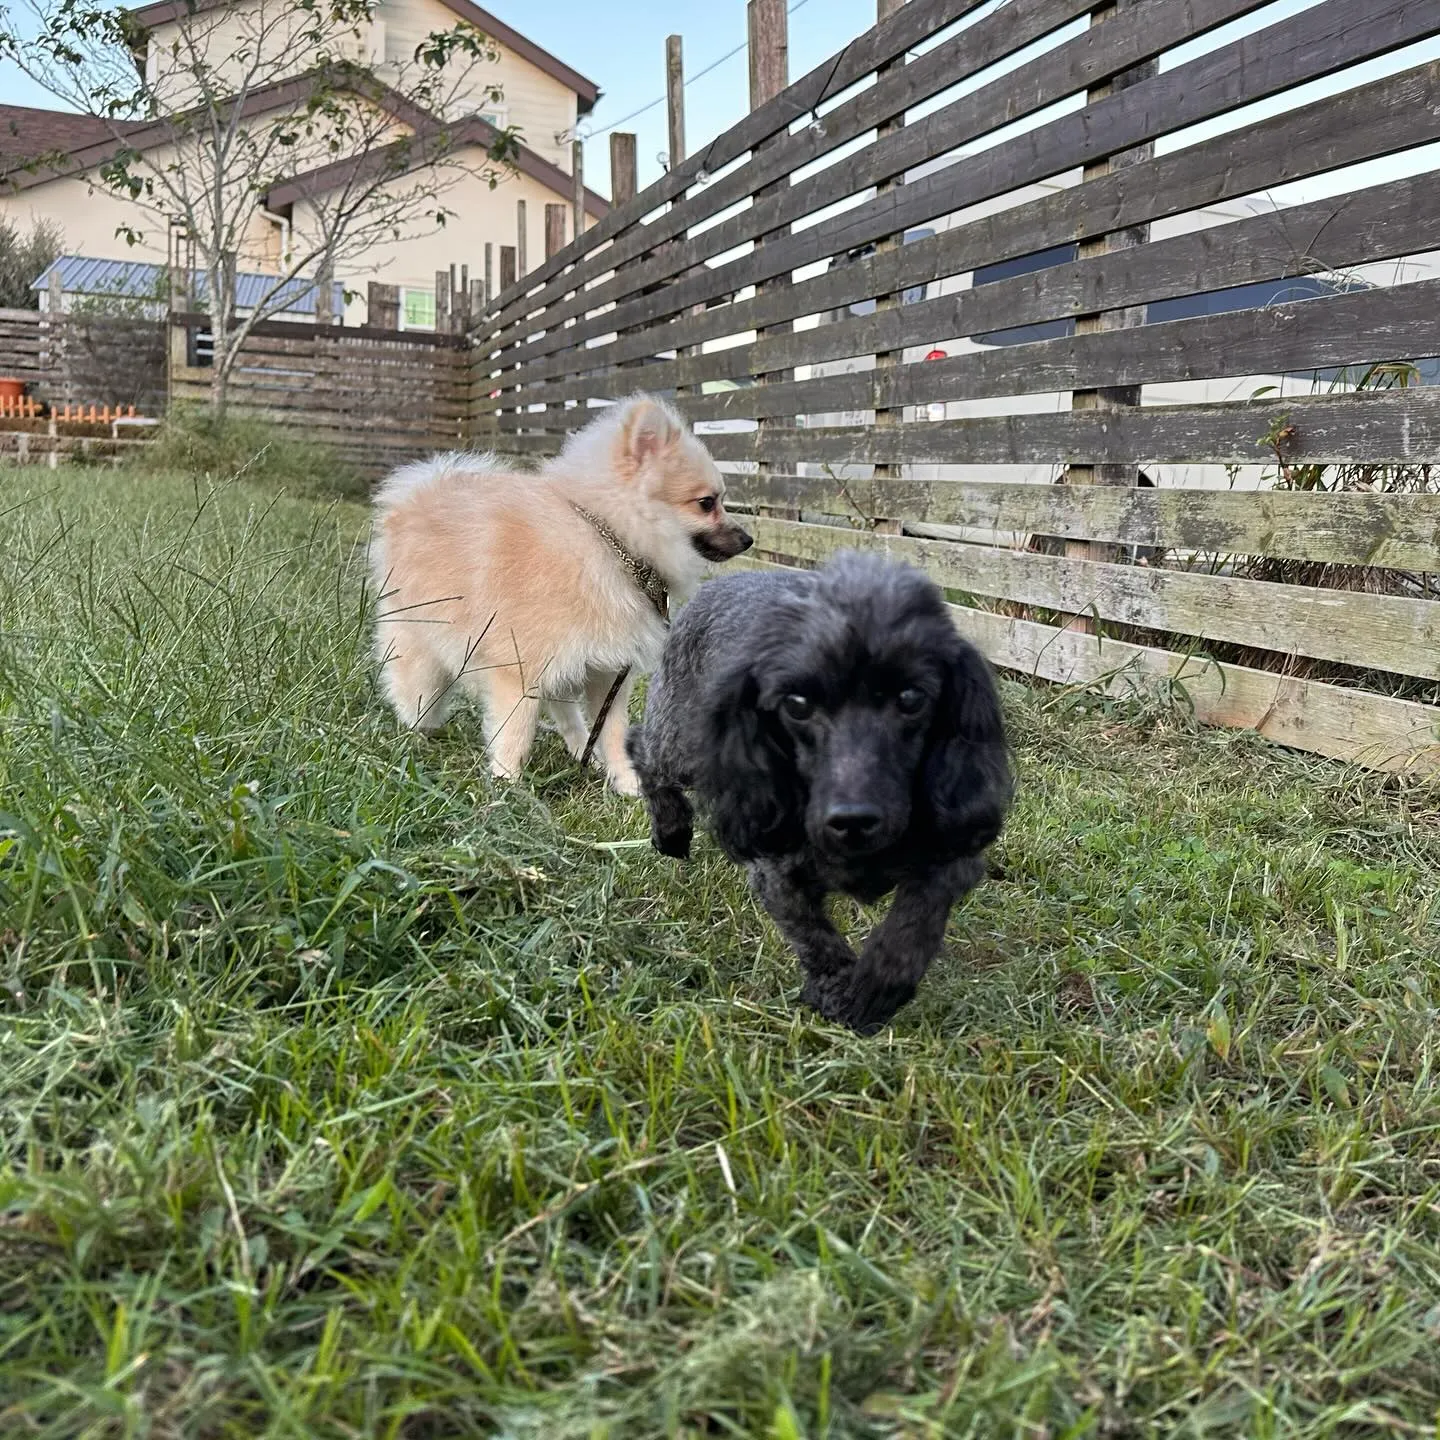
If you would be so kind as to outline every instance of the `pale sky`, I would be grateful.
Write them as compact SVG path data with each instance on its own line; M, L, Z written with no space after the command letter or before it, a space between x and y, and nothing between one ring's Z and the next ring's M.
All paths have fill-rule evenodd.
M586 177L597 190L608 191L608 130L617 127L637 131L641 187L660 175L659 154L665 150L664 65L665 38L673 31L683 35L687 76L687 132L692 151L740 119L747 110L746 0L707 0L687 5L661 4L651 0L485 0L485 7L600 85L603 99L580 127L589 137ZM790 0L790 74L797 79L874 23L877 0ZM1404 50L1160 142L1162 151L1211 133L1251 123L1271 113L1440 56L1440 38ZM1254 30L1314 6L1321 0L1276 0L1272 5L1173 51L1162 63L1167 69ZM55 102L9 65L0 65L0 102L45 106ZM1429 165L1416 156L1373 162L1366 183ZM1014 127L1023 130L1084 102L1078 97ZM965 87L991 79L990 72ZM1030 58L1033 47L1016 60Z

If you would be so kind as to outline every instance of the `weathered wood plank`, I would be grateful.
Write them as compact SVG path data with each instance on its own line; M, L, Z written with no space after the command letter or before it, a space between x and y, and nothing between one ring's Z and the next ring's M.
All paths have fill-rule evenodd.
M802 231L773 255L750 255L709 270L718 295L875 240L896 230L987 199L1292 87L1440 31L1440 11L1409 0L1326 0L1320 5L1205 56L970 157L905 187L903 201L885 195ZM661 253L656 259L547 309L544 323L549 329L688 269L798 215L791 213L790 190ZM838 182L864 151L814 178ZM884 145L914 145L924 130L911 125ZM501 343L523 339L529 321L498 332ZM814 210L849 192L814 191ZM774 268L784 250L784 268Z
M648 367L645 382L654 389L737 377L869 353L947 341L1094 311L1102 301L1114 309L1260 281L1335 270L1440 248L1440 205L1435 204L1434 178L1422 175L1336 198L1152 242L1135 252L1100 256L893 309ZM609 368L559 384L526 384L517 395L530 402L619 396L634 375ZM608 350L588 351L599 359Z
M1264 437L1286 427L1285 457L1295 463L1419 464L1440 463L1440 391L1425 388L1201 405L1158 406L1107 416L1046 412L909 424L883 435L866 426L816 428L778 433L766 439L765 452L773 461L851 464L885 460L904 463L1028 465L1087 460L1096 463L1190 462L1228 464L1254 463L1269 458ZM705 435L706 445L718 460L754 462L761 451L756 431Z
M910 0L900 13L852 40L842 51L820 63L761 109L754 112L651 185L627 206L614 208L559 255L527 276L527 287L545 281L600 247L653 211L685 194L704 173L715 173L793 123L883 65L910 50L936 32L980 7L984 0ZM493 312L502 316L522 297L513 280L494 298Z
M1319 562L1440 573L1440 493L1339 493L1272 490L1250 492L1098 487L990 482L836 479L826 477L734 475L729 480L725 504L731 507L777 506L841 516L972 527L1021 536L1030 534L1222 554L1267 555Z
M883 235L977 204L1086 161L1231 109L1252 90L1271 94L1331 72L1372 52L1381 53L1440 30L1440 12L1425 12L1411 0L1366 0L1375 30L1360 25L1349 0L1328 0L1323 4L1217 52L907 184L900 203L891 195L862 204L795 235L786 246L718 265L672 293L687 304L732 294L736 289L880 239ZM546 325L558 324L697 263L703 243L716 243L717 226L669 255L629 272L624 285L611 281L547 312ZM612 316L585 319L567 334L569 344L659 316L636 311L632 300ZM1404 112L1388 115L1388 148L1420 143L1413 135L1428 132L1433 116ZM1157 217L1147 206L1131 222ZM1207 174L1212 184L1224 173L1224 164ZM1284 167L1284 158L1271 155L1269 168ZM1345 147L1344 136L1331 130L1331 142ZM518 329L504 337L506 342L525 338ZM756 225L770 218L752 207ZM1226 136L1227 145L1240 144L1240 138ZM1037 238L1026 249L1041 248Z
M604 270L633 259L753 195L894 117L971 77L1085 13L1092 0L1028 0L983 18L916 59L914 72L899 79L891 75L878 76L875 84L825 114L823 122L757 142L747 163L675 205L667 212L618 235L611 249L590 256L577 267L588 285L602 279ZM1021 99L1033 91L1063 84L1075 60L1072 47L1060 61L1045 57L1045 73L1025 82L1032 67L1024 67L1020 83L996 82L982 88L983 99L966 97L963 113L990 114L989 126L1005 123L1039 107ZM573 285L551 283L498 317L502 326L521 317L527 310L552 303ZM1199 30L1208 28L1208 17L1220 7L1230 19L1237 4L1253 11L1264 0L1206 0L1190 22ZM1098 52L1079 58L1097 72L1108 63L1106 53ZM948 108L948 128L957 135L963 127L960 111ZM887 164L883 150L876 163Z
M1265 309L1203 316L1124 331L1103 332L975 351L938 361L687 398L684 410L693 419L755 419L781 415L822 414L963 398L967 400L1060 392L1081 388L1271 374L1426 357L1440 348L1435 316L1440 302L1440 281L1424 281L1396 287L1314 299ZM502 417L501 428L523 417Z
M1121 624L1429 679L1440 678L1440 601L1316 588L1040 554L949 541L920 539L756 517L751 523L757 549L808 560L822 560L840 549L853 548L914 564L946 588Z
M1253 730L1277 744L1376 770L1424 774L1440 771L1440 708L1097 636L962 606L950 607L957 629L1000 668L1061 684L1093 687L1118 697L1170 695L1206 725ZM760 569L782 569L744 556L732 565Z
M664 336L685 344L732 335L791 314L823 312L886 292L1068 242L1154 216L1173 215L1416 144L1440 140L1440 64L1431 64L1307 106L1235 135L1225 135L1118 176L1073 187L904 247L891 255L872 257L832 270L780 294L723 305L668 325ZM529 379L597 368L596 350L618 361L653 354L657 348L654 332L642 325L639 337L588 349L581 345L546 354L544 341L515 350ZM604 327L611 317L585 324Z

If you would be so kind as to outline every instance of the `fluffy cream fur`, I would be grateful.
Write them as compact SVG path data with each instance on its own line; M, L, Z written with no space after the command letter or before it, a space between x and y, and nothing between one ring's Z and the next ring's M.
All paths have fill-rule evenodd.
M707 565L697 544L719 559L748 547L749 537L725 515L723 475L677 413L653 397L637 396L607 409L536 472L512 470L490 455L452 453L406 466L391 474L376 491L371 563L379 601L375 639L386 692L402 722L430 732L443 724L457 692L472 694L484 707L486 743L496 775L517 776L531 748L543 703L573 754L582 754L594 716L620 670L631 669L595 747L615 790L637 794L637 780L623 746L630 686L659 660L666 628L607 540L575 510L577 505L606 521L632 555L655 566L676 602L692 593Z

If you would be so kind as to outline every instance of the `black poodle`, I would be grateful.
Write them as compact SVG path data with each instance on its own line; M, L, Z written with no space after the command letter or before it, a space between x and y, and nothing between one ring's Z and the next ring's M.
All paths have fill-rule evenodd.
M997 689L985 659L955 632L938 587L913 568L845 552L818 571L750 573L713 580L680 612L651 686L644 721L629 732L628 746L651 818L653 844L663 853L685 859L692 839L693 812L685 791L693 791L724 851L748 867L754 891L800 957L807 978L800 998L823 1015L870 1034L882 1027L911 997L941 945L950 908L984 876L982 852L999 834L1013 790ZM826 896L837 890L871 903L894 889L896 899L857 957L826 915Z

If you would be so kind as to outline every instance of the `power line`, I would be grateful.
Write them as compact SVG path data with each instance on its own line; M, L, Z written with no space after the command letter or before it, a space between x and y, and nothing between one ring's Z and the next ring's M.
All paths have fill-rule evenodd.
M581 138L588 140L605 134L665 103L666 96L662 95L599 130L589 131ZM688 89L692 84L715 70L748 48L748 40L738 45L685 80L684 88ZM797 0L789 8L787 13L792 15L810 1Z

